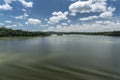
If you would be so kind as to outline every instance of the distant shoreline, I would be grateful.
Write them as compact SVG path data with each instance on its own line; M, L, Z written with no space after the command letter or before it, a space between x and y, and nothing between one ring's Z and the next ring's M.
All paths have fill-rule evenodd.
M96 35L109 36L118 36L119 38L120 34L120 31L113 31L109 32L48 32L51 34L55 34L59 36L66 35Z
M0 37L33 37L42 36L42 37L46 36L50 36L54 34L58 36L69 35L97 35L110 36L120 36L120 31L116 31L104 32L43 32L39 31L33 32L29 31L17 30L10 29L3 27L1 27L0 30Z

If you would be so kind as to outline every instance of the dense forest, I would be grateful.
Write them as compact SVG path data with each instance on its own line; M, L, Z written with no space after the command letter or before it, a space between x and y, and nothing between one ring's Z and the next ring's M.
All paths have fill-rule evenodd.
M28 35L28 37L35 36L49 36L50 34L49 33L41 32L37 31L39 32L33 32L27 31L17 30L9 29L4 27L0 27L0 37L25 37L23 36L27 37Z

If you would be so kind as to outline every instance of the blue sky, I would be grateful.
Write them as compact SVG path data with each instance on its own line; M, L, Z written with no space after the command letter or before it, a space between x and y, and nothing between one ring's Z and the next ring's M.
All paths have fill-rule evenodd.
M17 29L27 30L34 31L65 31L70 32L68 31L87 32L108 31L116 31L120 30L120 0L0 0L0 26L4 26L8 28Z

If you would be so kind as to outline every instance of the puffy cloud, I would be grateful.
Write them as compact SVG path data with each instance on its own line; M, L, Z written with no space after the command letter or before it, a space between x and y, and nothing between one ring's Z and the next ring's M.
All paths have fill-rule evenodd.
M52 26L51 26L48 28L49 29L45 31L56 31L54 27Z
M11 8L10 3L12 3L14 1L18 1L22 3L22 5L26 7L26 8L29 7L33 7L33 2L30 1L28 2L24 0L4 0L4 4L0 5L0 10L12 10L12 6Z
M113 11L114 13L115 9L114 7L108 7L108 9L104 12L102 12L99 16L99 17L104 18L109 18L113 16Z
M4 0L5 3L11 3L13 1L11 0Z
M19 16L13 17L16 19L23 19L23 15Z
M68 23L71 23L71 20L67 20Z
M111 21L97 21L92 23L88 24L90 23L82 24L73 24L64 26L60 25L55 26L57 27L52 26L48 28L48 31L52 31L63 32L96 32L111 31L116 31L120 30L120 22L119 21L115 22Z
M4 0L4 2L8 4L12 2L13 1L17 1L15 0Z
M78 1L76 0L70 0L73 2Z
M18 26L15 24L11 25L6 25L5 27L9 28L16 27Z
M4 26L4 23L0 23L0 26Z
M114 7L108 7L108 10L107 11L113 12L117 9Z
M16 24L14 24L10 26L14 27L18 27L17 26Z
M4 21L7 23L12 23L12 21L6 20L8 21Z
M29 18L31 19L27 19L29 20L25 23L28 24L33 24L34 25L41 24L41 20L37 19Z
M0 10L12 10L12 7L8 4L2 4L4 5L0 5Z
M96 16L90 16L88 17L80 18L79 20L83 21L96 19L100 17Z
M73 13L71 14L79 12L82 13L86 12L90 12L91 7L90 9L91 3L88 1L78 1L74 3L69 6L69 10Z
M26 25L28 25L28 22L25 22Z
M26 12L27 10L26 9L22 9L22 11Z
M23 24L22 23L18 23L19 26L23 26Z
M98 2L92 3L90 7L91 7L91 11L94 12L102 12L106 11L107 7L107 5L105 1L100 1Z
M31 2L28 2L24 0L19 0L22 4L23 6L28 7L33 7L33 2L29 1Z
M94 12L92 13L96 12L100 13L100 16L97 17L106 18L114 16L113 15L113 11L114 13L115 9L116 8L107 6L107 2L106 1L108 0L94 0L80 1L81 0L78 1L73 3L69 6L69 10L72 12L70 13L73 17L74 15L75 17L76 13L87 13ZM79 20L92 20L94 18L98 18L95 16L90 17L92 16L87 17L89 18L82 18Z
M107 11L100 14L101 19L102 18L109 18L113 16L113 13L109 11Z
M72 16L76 16L76 14L77 13L73 12L69 14Z
M11 8L10 3L13 1L17 1L15 0L4 0L4 2L5 4L0 5L0 10L12 10L12 6Z
M66 12L62 12L60 11L58 12L53 12L52 14L53 16L49 18L49 19L48 23L51 24L59 23L59 21L66 20L69 18L67 17L68 13L66 10Z
M64 26L68 25L68 23L61 23L62 26Z
M48 27L50 25L46 24L42 25L41 23L40 27Z
M14 17L16 19L23 19L29 16L26 12L22 15Z
M100 0L102 1L98 0L89 0L87 1L78 1L70 5L69 8L70 11L75 13L80 12L78 13L83 13L96 12L101 12L106 11L106 4L105 0Z
M108 24L113 23L115 22L109 21L97 21L94 23L101 24Z

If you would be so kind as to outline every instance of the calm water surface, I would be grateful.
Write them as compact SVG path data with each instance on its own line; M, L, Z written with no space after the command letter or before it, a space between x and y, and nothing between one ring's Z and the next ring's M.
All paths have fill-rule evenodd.
M0 38L0 80L120 80L120 38L118 37L98 36L94 36L72 35L70 36L56 36L46 37L26 38Z

